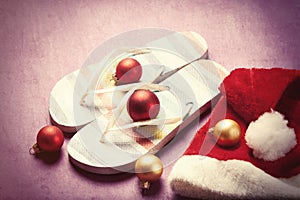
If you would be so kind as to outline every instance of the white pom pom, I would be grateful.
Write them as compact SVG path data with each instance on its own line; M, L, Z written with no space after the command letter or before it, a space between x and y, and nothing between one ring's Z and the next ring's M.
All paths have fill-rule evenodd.
M271 110L271 112L267 112L262 115L255 121L250 123L245 135L245 139L247 144L253 151L253 155L258 158L262 159L266 161L273 161L285 156L285 154L289 152L297 143L295 134L294 129L288 127L287 125L288 121L283 118L285 117L278 112Z

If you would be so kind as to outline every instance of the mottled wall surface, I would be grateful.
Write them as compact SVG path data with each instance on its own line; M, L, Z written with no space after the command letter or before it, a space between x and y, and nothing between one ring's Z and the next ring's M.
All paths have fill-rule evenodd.
M137 177L127 174L108 176L95 175L84 172L72 166L69 162L66 147L69 139L67 138L62 150L55 162L44 161L28 154L29 147L34 143L37 132L42 126L49 124L48 107L48 98L52 88L58 80L66 74L79 68L91 51L104 41L122 32L145 27L160 27L177 31L190 30L200 33L208 42L210 58L220 63L229 70L238 67L248 66L263 67L279 67L300 69L300 1L294 1L195 1L137 1L106 0L72 1L11 1L0 0L0 94L1 98L0 115L0 158L0 199L139 199L143 196L139 193ZM167 178L172 166L168 165L159 183L154 184L146 199L181 199L172 193L167 183ZM182 155L175 145L188 145L183 141L178 141L168 151L161 153L162 160L168 162L169 155ZM195 123L186 130L186 137L192 137L199 124Z

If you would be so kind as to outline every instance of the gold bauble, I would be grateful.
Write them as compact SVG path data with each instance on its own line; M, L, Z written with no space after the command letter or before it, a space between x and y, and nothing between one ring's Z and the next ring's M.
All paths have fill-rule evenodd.
M150 181L151 182L158 180L161 176L163 171L163 165L160 159L154 155L150 154L146 154L138 159L135 164L135 172L137 176L140 180L142 185L141 184L142 189L149 189L150 185Z
M241 130L239 125L236 121L229 119L225 119L218 122L213 129L212 133L217 142L220 146L227 147L231 147L239 143L241 135Z

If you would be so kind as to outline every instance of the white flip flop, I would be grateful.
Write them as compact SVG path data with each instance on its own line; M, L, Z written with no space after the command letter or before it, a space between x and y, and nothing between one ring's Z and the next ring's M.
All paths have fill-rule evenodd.
M87 171L102 174L113 174L132 170L134 162L141 156L147 153L156 153L161 149L181 130L185 127L193 120L209 108L211 100L218 96L218 87L221 81L228 73L220 65L213 61L207 60L200 60L197 62L167 79L161 83L171 88L169 90L156 93L161 103L162 111L158 116L156 120L166 122L156 126L153 125L136 127L128 115L126 109L121 113L121 123L116 125L105 136L105 142L100 142L103 133L110 119L101 116L80 130L73 136L68 145L68 152L71 160L74 164ZM178 117L182 119L179 121L172 121ZM168 119L171 119L171 123L167 123ZM178 58L178 63L182 58ZM123 127L129 127L124 130ZM166 60L174 60L175 58Z
M134 56L144 67L141 82L151 82L160 75L162 70L164 74L181 66L197 58L207 58L207 44L201 36L193 32L175 33L148 43L136 49L129 49L123 54L108 64L104 62L97 63L71 73L67 75L57 83L51 92L49 110L53 123L60 127L64 132L72 133L78 131L71 139L68 145L68 152L71 160L74 164L87 171L103 174L112 174L131 170L136 159L149 152L155 153L165 146L172 138L176 136L177 132L186 126L194 119L210 107L209 102L218 96L219 92L218 87L228 73L223 67L213 61L203 59L193 63L161 82L162 85L171 89L156 93L161 103L161 110L156 119L146 126L134 126L125 108L122 112L121 116L113 128L108 131L105 136L105 142L99 142L110 119L109 110L104 107L97 110L94 105L97 99L90 105L82 105L82 98L87 91L94 90L99 85L110 86L107 74L111 74L115 68L116 62L122 58ZM113 92L108 98L123 99L125 92ZM146 53L135 53L141 51L146 51Z
M88 89L88 88L95 89L95 79L96 82L105 69L107 59L103 58L99 63L93 64L75 71L65 76L55 84L51 92L49 102L49 112L51 117L52 123L58 126L65 132L70 133L74 133L81 128L93 121L97 116L101 115L101 112L87 106L82 106L80 103L82 97ZM200 35L194 32L182 32L180 33L175 33L155 40L146 44L144 48L130 49L124 50L123 55L119 57L119 61L122 56L127 57L131 56L138 60L143 56L139 53L144 50L147 55L148 47L164 48L169 50L172 49L173 51L185 56L188 55L192 58L200 57L207 58L207 43ZM150 82L161 73L162 67L157 65L156 67L143 67L143 74L141 80ZM150 56L147 61L143 60L143 65L148 64L162 63L160 61L163 57L156 57ZM179 66L179 63L172 62L172 66Z

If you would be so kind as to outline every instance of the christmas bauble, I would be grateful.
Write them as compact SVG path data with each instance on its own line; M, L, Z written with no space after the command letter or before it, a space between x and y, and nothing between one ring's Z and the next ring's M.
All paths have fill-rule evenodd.
M135 82L139 81L142 75L142 68L139 62L136 60L132 58L125 58L119 62L116 68L116 72L117 82L118 85L122 84L126 84Z
M147 189L150 187L150 183L155 181L159 179L161 176L163 172L163 165L161 161L157 156L150 154L146 154L138 159L135 164L135 172L137 176L140 180L142 184L141 186L143 189Z
M64 136L62 132L58 127L54 126L46 126L39 130L39 131L37 135L37 145L40 150L48 152L54 152L60 150L64 142Z
M241 131L240 127L236 121L229 119L225 119L218 122L213 129L212 133L217 142L220 146L227 147L231 147L237 144L240 140L241 135Z
M147 120L155 118L158 114L160 110L160 103L158 98L155 94L155 93L148 90L142 89L137 89L129 98L127 104L127 110L130 116L133 120L134 121L140 121Z

